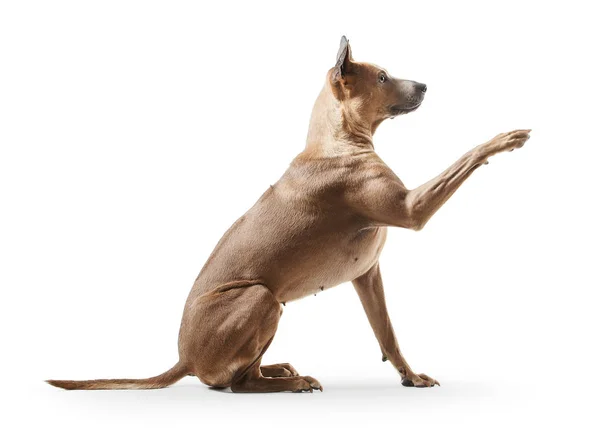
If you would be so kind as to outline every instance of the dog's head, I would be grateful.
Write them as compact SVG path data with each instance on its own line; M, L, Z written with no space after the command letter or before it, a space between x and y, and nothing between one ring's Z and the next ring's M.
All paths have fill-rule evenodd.
M347 38L342 36L335 66L329 71L328 78L333 94L340 102L345 111L377 126L383 120L414 111L419 107L423 100L427 88L425 84L409 80L394 78L383 68L372 64L353 61L350 45Z

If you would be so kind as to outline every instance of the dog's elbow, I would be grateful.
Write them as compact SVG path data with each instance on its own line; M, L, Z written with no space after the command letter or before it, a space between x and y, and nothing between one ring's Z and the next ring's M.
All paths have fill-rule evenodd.
M393 225L403 228L415 231L419 231L423 229L427 221L422 221L420 217L415 216L411 214L403 216Z
M426 223L426 221L424 221L420 218L411 216L411 217L408 223L408 227L407 228L414 231L419 231L423 229Z
M419 209L420 205L419 201L410 201L405 207L405 213L408 221L406 227L411 230L418 231L422 230L427 222L427 219L422 215L422 211Z
M425 225L425 222L416 221L412 223L410 229L414 231L419 231L423 229Z

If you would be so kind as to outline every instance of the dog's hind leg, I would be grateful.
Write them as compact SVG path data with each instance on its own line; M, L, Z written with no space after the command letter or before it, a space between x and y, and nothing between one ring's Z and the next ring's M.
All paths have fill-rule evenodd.
M261 372L260 363L260 359L246 372L239 379L235 379L231 386L232 392L281 392L285 391L298 392L312 392L314 388L323 391L321 384L315 379L309 376L272 377L264 377Z
M279 363L281 364L264 365L260 366L261 374L265 377L287 377L298 376L299 374L291 364L287 363Z
M188 310L189 315L184 317L180 339L180 357L187 362L192 371L203 383L215 387L230 387L235 392L260 392L301 391L323 388L314 378L299 376L290 364L281 364L264 366L266 374L261 373L260 363L276 332L282 309L280 304L266 286L258 284L229 283L217 288L190 302Z
M245 353L244 361L248 362L244 369L239 369L231 383L231 390L234 392L281 392L285 391L300 392L307 391L311 392L315 389L323 390L319 381L312 377L308 376L299 376L295 369L291 365L286 363L262 366L260 365L262 357L268 348L275 334L277 323L270 323L267 327L257 333L257 337L262 345L262 348L252 348L256 350L254 354ZM270 332L271 336L266 341L265 339ZM280 311L276 314L280 317Z

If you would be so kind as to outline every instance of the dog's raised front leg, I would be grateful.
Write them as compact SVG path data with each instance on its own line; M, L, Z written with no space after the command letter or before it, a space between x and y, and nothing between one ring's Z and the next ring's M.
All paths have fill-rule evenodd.
M424 374L415 374L406 361L400 351L390 319L387 310L380 271L378 262L366 273L352 281L383 353L383 359L391 362L401 375L403 386L430 387L440 383L434 379Z
M464 155L444 172L435 178L413 190L408 190L393 172L378 158L366 166L367 170L364 175L362 185L350 188L347 194L348 203L361 214L370 219L376 226L396 226L418 230L422 229L427 222L477 168L486 163L488 158L500 152L522 147L529 137L530 130L518 130L496 136L490 141L475 148Z
M487 163L488 158L503 151L507 151L522 147L529 137L530 130L518 130L496 136L489 142L479 146L467 153L440 175L432 180L407 193L405 202L407 211L411 220L412 228L420 230L435 213L455 192L470 175L480 166Z

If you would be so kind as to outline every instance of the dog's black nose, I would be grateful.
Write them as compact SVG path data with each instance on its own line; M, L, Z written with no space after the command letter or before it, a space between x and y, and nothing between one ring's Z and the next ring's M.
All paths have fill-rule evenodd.
M421 83L417 84L418 89L420 89L424 94L427 90L427 86L424 84Z

